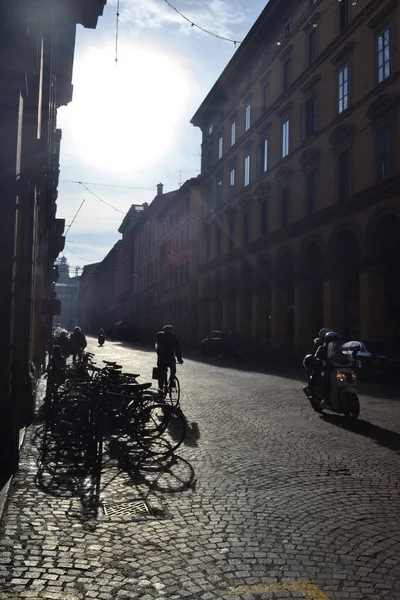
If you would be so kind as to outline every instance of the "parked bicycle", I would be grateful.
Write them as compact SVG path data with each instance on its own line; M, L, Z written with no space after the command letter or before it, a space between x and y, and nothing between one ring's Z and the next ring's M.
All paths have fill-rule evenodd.
M67 379L52 396L46 411L46 422L42 456L43 462L50 457L54 469L63 464L71 462L95 476L99 476L101 472L103 445L105 438L124 438L132 448L143 451L148 454L167 456L176 451L184 440L186 431L186 421L180 409L151 389L151 383L137 383L138 373L123 373L121 365L105 361L106 365L102 368L93 364L92 355L85 352L79 365L71 367Z

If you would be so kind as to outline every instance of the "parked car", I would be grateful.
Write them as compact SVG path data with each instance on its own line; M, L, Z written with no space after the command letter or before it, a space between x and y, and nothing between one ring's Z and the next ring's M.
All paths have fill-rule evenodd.
M342 347L343 354L351 355L355 352L357 352L357 361L359 361L359 376L363 379L381 379L387 359L386 355L370 352L364 343L360 341L348 341Z
M211 333L211 335L203 339L201 343L201 352L203 356L213 356L222 355L232 357L237 357L241 356L240 343L239 335L229 332L225 332L216 330Z

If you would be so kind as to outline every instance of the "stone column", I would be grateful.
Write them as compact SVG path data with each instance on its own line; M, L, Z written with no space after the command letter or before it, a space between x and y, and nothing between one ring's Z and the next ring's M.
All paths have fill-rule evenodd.
M316 334L313 330L313 320L312 291L308 285L304 284L295 286L295 303L294 326L294 345L296 351L306 351L312 343L312 341Z
M239 296L237 296L236 301L236 329L237 333L239 333L243 335L243 330L242 332L243 327L242 310L242 298Z
M229 329L228 318L228 304L227 299L224 298L222 301L222 326L224 331L226 331Z
M266 308L264 305L264 297L258 293L254 293L252 297L252 312L251 335L253 340L256 340L266 335L266 321L268 317L266 314Z
M384 274L377 272L361 272L359 279L359 294L360 316L360 336L363 341L367 342L383 342L385 338L385 285Z
M287 342L288 312L288 304L286 291L278 287L272 288L271 297L271 339L273 343L279 346L285 346Z
M345 323L345 307L344 284L340 279L330 279L325 281L324 280L323 293L324 302L323 321L323 327L330 328L336 331L342 336Z

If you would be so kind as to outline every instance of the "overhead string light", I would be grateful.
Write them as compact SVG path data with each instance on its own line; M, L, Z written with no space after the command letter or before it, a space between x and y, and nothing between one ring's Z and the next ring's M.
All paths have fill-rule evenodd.
M99 196L91 190L82 182L77 182L81 185L90 193L95 197L101 202L111 208L115 211L121 213L125 215L127 211L123 211L115 207L104 200Z
M276 39L268 41L260 42L256 44L252 43L246 43L247 46L263 45L271 45L280 46L285 42L311 26L317 29L318 25L317 21L333 8L332 7L343 1L344 0L333 0L333 2L320 14L316 16L315 20L311 20L307 25L294 32ZM245 42L242 40L236 40L211 31L194 22L194 21L181 12L168 0L163 0L166 4L186 21L190 24L192 28L195 28L217 39L233 43L234 47ZM353 0L352 3L353 6L359 5L362 10L364 8L359 0Z
M120 6L120 0L117 0L116 15L116 29L115 48L115 63L119 62L118 61L118 52L119 32L119 22L120 14L119 10Z

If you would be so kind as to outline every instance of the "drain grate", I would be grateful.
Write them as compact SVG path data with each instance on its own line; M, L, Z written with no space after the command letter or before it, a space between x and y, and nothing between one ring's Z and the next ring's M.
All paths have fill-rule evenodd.
M117 516L138 516L149 515L151 514L150 509L147 503L143 501L131 501L127 502L113 504L103 503L103 510L105 515L110 517Z

